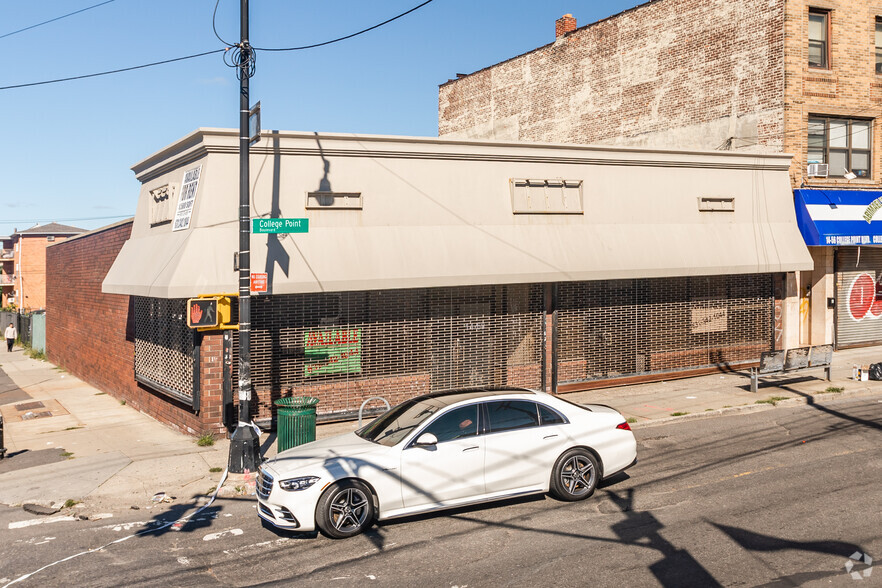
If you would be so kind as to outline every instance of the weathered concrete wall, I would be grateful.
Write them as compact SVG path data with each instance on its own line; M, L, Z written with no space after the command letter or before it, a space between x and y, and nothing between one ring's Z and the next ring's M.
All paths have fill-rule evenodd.
M666 148L726 148L734 136L732 147L767 152L781 152L783 129L783 0L662 0L578 29L541 48L441 86L439 97L439 135L533 141L624 144Z

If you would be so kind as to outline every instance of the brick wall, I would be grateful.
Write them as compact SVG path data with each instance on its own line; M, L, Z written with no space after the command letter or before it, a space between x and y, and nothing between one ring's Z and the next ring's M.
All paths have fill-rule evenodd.
M439 96L439 135L464 137L583 143L613 143L673 148L719 148L731 136L743 138L732 146L779 153L783 123L783 0L661 0L581 28L548 45L441 86Z
M878 188L882 180L882 172L879 155L882 150L882 128L877 117L882 107L882 75L875 73L875 23L877 16L882 17L882 5L842 0L837 1L825 0L810 2L803 0L788 0L785 21L785 99L786 103L784 148L786 152L795 154L790 174L793 186L798 187L804 180L816 185L856 188L867 187ZM847 118L874 119L871 170L872 178L847 181L843 178L805 178L807 151L807 128L809 115L841 116ZM808 7L830 10L830 65L825 69L808 67Z
M132 222L125 222L91 232L46 249L46 326L47 352L50 360L84 381L137 409L183 432L196 435L208 431L223 434L220 413L221 383L218 379L221 352L221 336L213 333L203 337L201 367L205 385L202 396L202 409L198 415L189 407L139 384L134 379L133 305L130 296L101 293L101 285L119 251L131 234Z

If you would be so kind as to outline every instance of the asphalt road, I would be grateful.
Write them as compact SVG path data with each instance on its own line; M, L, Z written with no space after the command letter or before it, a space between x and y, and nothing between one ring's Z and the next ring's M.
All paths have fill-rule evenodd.
M171 586L318 585L447 586L861 586L882 585L882 570L867 565L861 556L882 557L882 399L862 398L734 416L682 422L638 430L640 463L625 475L606 482L590 500L564 504L543 496L384 524L357 538L341 541L317 537L280 534L261 525L251 500L219 500L177 530L169 527L134 535L195 510L191 504L173 504L149 511L132 511L103 520L59 520L31 515L19 509L0 509L0 586L117 586L126 585ZM854 580L845 566L848 560L861 581Z

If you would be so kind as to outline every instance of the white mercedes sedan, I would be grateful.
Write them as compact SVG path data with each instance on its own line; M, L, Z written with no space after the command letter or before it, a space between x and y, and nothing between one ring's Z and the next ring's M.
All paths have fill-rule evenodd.
M355 432L317 441L284 451L260 466L257 492L259 517L284 530L311 531L317 529L331 538L348 538L367 529L375 521L537 493L549 493L560 500L573 501L590 497L599 481L636 464L636 440L626 420L614 409L600 405L577 405L539 391L503 388L439 392L414 398L393 408Z

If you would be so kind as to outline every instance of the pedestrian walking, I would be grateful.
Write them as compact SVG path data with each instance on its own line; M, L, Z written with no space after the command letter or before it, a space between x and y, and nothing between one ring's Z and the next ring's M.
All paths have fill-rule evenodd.
M11 321L8 326L5 330L5 335L7 346L8 352L12 352L15 340L17 336L17 332L14 325Z

